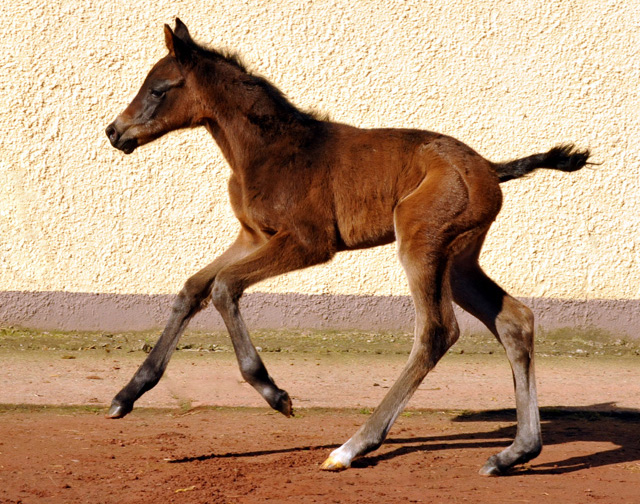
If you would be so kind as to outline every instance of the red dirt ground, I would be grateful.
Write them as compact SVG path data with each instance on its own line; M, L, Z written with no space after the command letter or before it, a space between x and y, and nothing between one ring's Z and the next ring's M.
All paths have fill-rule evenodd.
M325 503L396 502L627 503L640 502L640 368L638 359L541 359L538 369L545 447L540 457L503 478L483 478L476 473L488 457L508 445L516 430L512 408L511 380L504 359L468 356L445 359L428 379L409 406L415 408L443 408L407 412L398 419L385 444L376 452L355 462L353 468L341 473L324 473L318 467L330 451L352 435L399 371L404 358L361 358L320 361L308 357L266 356L266 361L279 384L289 390L299 408L295 418L287 419L264 408L254 407L252 390L238 381L230 358L183 356L172 361L167 378L145 398L145 406L174 406L170 409L138 408L124 420L104 420L102 407L126 380L141 358L140 353L114 359L113 355L104 358L52 359L36 354L3 359L0 374L0 403L29 403L33 405L0 407L0 503L249 503L266 502ZM96 408L36 405L95 404ZM344 409L348 398L362 410ZM227 389L220 397L206 390ZM210 404L224 404L225 408L212 408Z

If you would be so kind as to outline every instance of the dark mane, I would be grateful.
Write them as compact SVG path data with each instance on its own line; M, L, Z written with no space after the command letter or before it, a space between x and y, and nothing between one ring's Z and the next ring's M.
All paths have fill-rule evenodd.
M327 114L320 114L310 111L304 111L297 107L286 97L282 91L263 76L257 75L250 71L247 66L238 53L225 49L212 49L204 46L198 43L192 42L201 57L218 62L221 61L238 69L246 75L247 79L243 84L246 86L255 86L261 89L275 104L279 110L305 124L328 120Z

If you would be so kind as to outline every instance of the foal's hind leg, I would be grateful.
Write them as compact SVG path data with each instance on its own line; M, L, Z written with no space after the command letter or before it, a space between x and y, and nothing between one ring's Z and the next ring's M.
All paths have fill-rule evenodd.
M407 363L395 383L363 426L344 445L333 451L320 469L336 471L348 468L354 458L368 453L381 445L392 425L424 378L457 339L459 332L453 309L448 279L449 255L452 246L460 240L465 240L464 229L457 226L456 217L461 214L466 205L464 188L459 188L457 179L443 181L433 168L433 176L428 176L418 189L397 206L395 217L399 257L407 275L416 313L414 344Z
M159 339L143 363L136 372L131 380L114 398L107 416L109 418L121 418L131 411L136 400L147 391L154 387L160 379L181 336L192 317L204 306L210 294L213 282L217 274L224 266L245 256L260 245L246 231L242 231L237 239L230 248L210 264L188 279L174 303L169 320Z
M512 466L526 462L536 457L542 449L541 432L534 371L534 360L533 315L529 309L504 291L483 272L477 261L482 243L481 238L470 252L455 259L451 272L451 285L455 302L484 323L493 333L505 348L513 373L515 389L517 416L517 433L514 441L508 448L489 458L480 471L482 475L499 475Z

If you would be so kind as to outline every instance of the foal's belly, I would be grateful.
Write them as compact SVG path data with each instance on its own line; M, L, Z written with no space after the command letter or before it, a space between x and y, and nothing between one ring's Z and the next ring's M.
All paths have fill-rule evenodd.
M346 250L368 248L393 242L395 238L393 219L393 203L372 199L374 200L355 202L347 208L338 209L337 216L337 230L339 234L339 248Z

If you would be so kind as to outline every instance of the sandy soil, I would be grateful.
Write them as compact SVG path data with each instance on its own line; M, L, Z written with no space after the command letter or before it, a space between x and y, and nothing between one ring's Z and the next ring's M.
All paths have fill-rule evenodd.
M0 502L5 503L133 503L162 502L207 503L303 502L520 502L623 503L640 502L640 357L538 358L538 378L545 445L542 456L504 478L482 478L476 473L488 456L508 445L515 432L511 375L505 359L498 355L449 355L429 376L391 432L388 440L378 451L356 462L352 469L339 474L319 472L319 466L331 449L348 439L375 406L402 367L405 356L373 355L318 356L311 354L269 354L264 356L273 377L293 396L298 415L290 420L265 409L258 395L241 379L231 354L184 352L177 354L160 384L139 401L137 410L121 421L103 419L104 408L142 360L142 353L75 353L32 351L0 354L0 432Z

